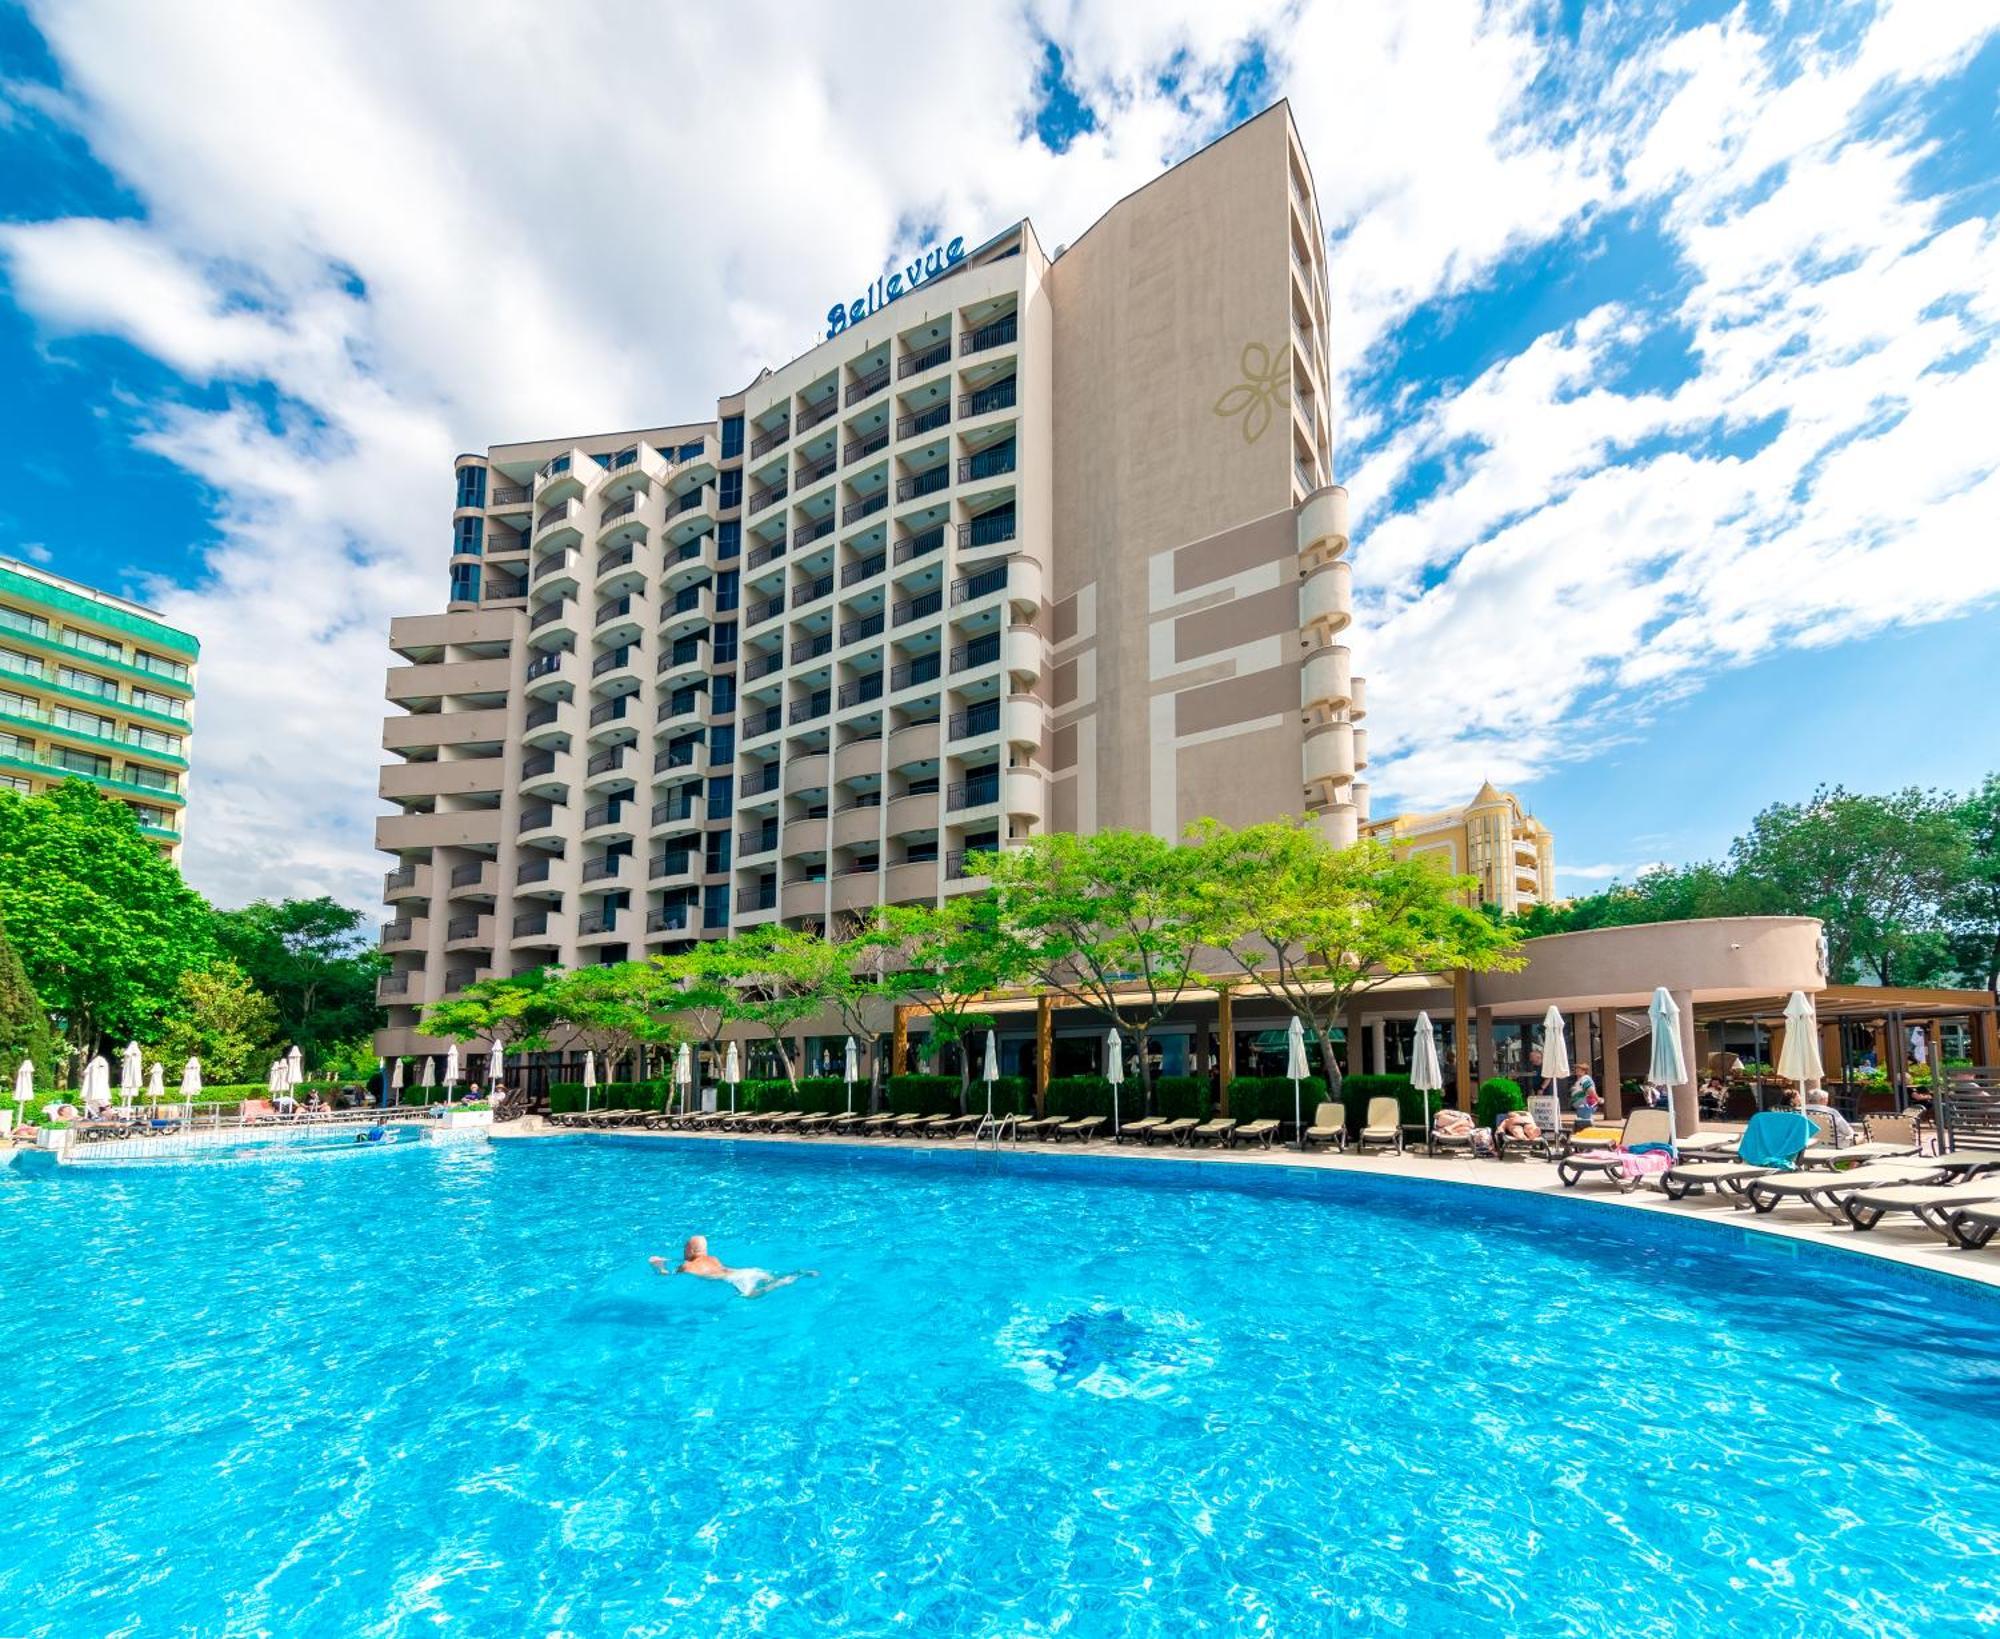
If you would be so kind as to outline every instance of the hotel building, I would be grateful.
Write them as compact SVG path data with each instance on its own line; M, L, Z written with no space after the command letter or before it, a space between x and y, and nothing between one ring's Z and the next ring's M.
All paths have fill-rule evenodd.
M178 863L184 831L198 639L164 623L154 611L11 558L0 557L0 788L33 794L79 777L131 807L142 831Z
M1235 824L1305 812L1342 844L1367 820L1365 695L1350 663L1346 495L1332 480L1322 231L1307 163L1287 107L1278 105L1116 204L1075 243L1048 252L1025 220L977 244L953 238L912 257L827 313L828 339L686 423L496 446L459 459L447 607L393 622L379 846L396 858L387 880L384 1054L426 1050L421 1007L489 975L637 958L773 920L829 928L880 903L930 902L977 886L966 856L1044 831L1131 827L1173 835L1204 814Z
M1431 858L1449 873L1477 877L1476 899L1511 913L1555 901L1554 839L1548 827L1526 811L1516 794L1498 791L1488 781L1467 804L1433 812L1386 816L1365 825L1365 833L1392 846L1398 858Z

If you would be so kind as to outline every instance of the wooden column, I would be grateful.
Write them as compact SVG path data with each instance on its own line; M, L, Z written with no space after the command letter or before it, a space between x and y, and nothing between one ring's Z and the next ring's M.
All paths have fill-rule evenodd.
M1038 997L1036 1019L1036 1085L1035 1090L1038 1114L1040 1112L1050 1078L1050 1062L1052 1050L1052 1000L1046 993Z
M1218 990L1218 1099L1216 1113L1218 1117L1228 1116L1229 1085L1235 1074L1233 1014L1233 996L1228 987Z
M1598 1009L1598 1020L1602 1065L1599 1088L1609 1119L1622 1122L1626 1113L1622 1083L1622 1068L1619 1041L1618 1010L1613 1006Z
M1453 1047L1455 1063L1455 1103L1459 1109L1470 1111L1475 1101L1471 1065L1472 1034L1471 1029L1469 972L1457 969L1453 977Z
M907 1004L897 1004L893 1012L893 1027L891 1059L889 1075L906 1074L908 1048L908 1031L910 1008Z
M1972 1016L1972 1056L1975 1066L1986 1069L2000 1067L2000 1013L1991 1006Z
M1478 1079L1482 1082L1497 1075L1497 1066L1493 1028L1493 1009L1482 1005L1476 1012L1477 1025Z

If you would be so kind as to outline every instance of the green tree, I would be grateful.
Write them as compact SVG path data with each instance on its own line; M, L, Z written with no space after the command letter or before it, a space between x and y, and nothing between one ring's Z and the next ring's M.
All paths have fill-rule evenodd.
M1834 978L1863 971L1885 986L1920 979L1941 957L1945 899L1969 870L1969 842L1948 800L1913 787L1884 797L1863 796L1823 786L1804 804L1775 804L1757 815L1748 833L1733 844L1729 860L1741 911L1812 916L1824 923Z
M1204 902L1198 890L1202 855L1147 833L1109 830L1086 836L1063 833L1039 835L999 853L977 856L966 868L991 877L999 933L1010 945L1002 960L1133 1038L1147 1108L1152 1106L1151 1038L1187 992L1201 945Z
M626 962L591 966L563 972L549 984L542 1001L557 1022L555 1028L572 1047L596 1053L604 1077L611 1080L611 1064L619 1055L637 1055L645 1048L673 1048L681 1038L673 1020L655 1007L656 975L647 962Z
M927 1015L932 1048L958 1044L962 1109L970 1094L971 1058L964 1045L976 1032L992 1027L993 1017L978 1005L992 992L1022 982L1028 975L1023 947L1007 937L999 921L997 900L990 894L953 896L938 906L888 906L866 936L894 954L902 999L922 1004Z
M155 1035L160 1018L173 1003L180 974L207 965L217 951L209 908L138 828L130 809L80 780L31 797L0 790L0 922L74 1058Z
M46 1090L56 1082L61 1061L49 1017L4 929L0 929L0 1099L11 1093L14 1073L24 1059L32 1062L38 1090Z
M1744 908L1745 888L1731 872L1709 862L1648 870L1630 885L1615 883L1600 893L1579 897L1561 906L1537 905L1517 915L1512 925L1524 938L1553 933L1736 914Z
M314 899L263 901L214 915L216 943L274 1003L285 1040L298 1044L308 1063L318 1065L340 1047L370 1037L383 1021L375 986L388 964L369 941L365 915L324 896Z
M1338 1090L1342 1077L1332 1038L1354 1000L1400 976L1457 970L1484 971L1518 968L1518 934L1470 904L1477 878L1449 875L1425 859L1396 860L1388 846L1370 841L1335 849L1307 822L1285 820L1232 830L1210 820L1194 828L1204 939L1234 964L1241 983L1261 990L1298 1017L1316 1047L1329 1091Z
M178 982L174 1006L168 1010L151 1055L164 1065L170 1089L178 1085L179 1072L188 1057L199 1058L205 1082L220 1085L258 1081L272 1057L282 1050L280 1022L273 1004L232 961L220 957L206 969L185 971Z
M727 941L727 956L711 960L726 962L733 1017L766 1032L788 1083L796 1090L801 1070L790 1041L798 1025L824 1009L837 1006L836 998L852 981L850 951L814 933L766 923Z
M540 1051L546 1046L550 1033L561 1021L561 983L566 975L560 967L546 966L520 974L477 981L452 997L432 1005L424 1015L422 1028L429 1034L463 1042L498 1040L504 1052Z
M2000 774L1989 774L1979 787L1953 803L1952 812L1964 843L1963 868L1945 895L1942 908L1952 963L1961 984L2000 992Z

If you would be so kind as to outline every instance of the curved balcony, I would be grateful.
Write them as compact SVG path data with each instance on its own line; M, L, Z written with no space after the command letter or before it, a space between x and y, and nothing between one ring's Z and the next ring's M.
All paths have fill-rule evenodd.
M593 641L601 647L636 645L641 639L649 614L649 607L643 592L634 592L601 600L593 605L591 617Z
M1317 649L1308 655L1301 669L1301 711L1308 723L1328 721L1347 710L1351 701L1351 652L1346 646L1333 645Z
M638 494L629 494L620 499L607 502L600 514L595 533L595 542L600 549L643 542L648 538L649 528L642 509L645 497Z
M587 843L637 839L639 806L636 802L612 802L596 803L584 810L581 837Z
M783 776L783 791L789 795L810 791L824 790L828 786L829 758L824 752L791 757L786 763Z
M1011 820L1026 820L1038 826L1044 822L1046 810L1046 782L1040 773L1032 769L1011 769L1003 770L1000 795L1002 810Z
M427 902L431 895L432 869L429 864L408 862L385 874L385 903L398 904L412 900Z
M780 891L780 913L785 919L822 916L826 907L827 885L824 880L785 883Z
M536 504L543 508L584 494L588 472L596 471L595 463L588 458L579 458L573 451L552 458L537 472L534 487Z
M1014 626L1006 629L1002 635L1002 664L1007 673L1017 677L1038 678L1042 669L1043 647L1040 631L1028 626Z
M569 738L564 722L562 703L554 700L538 700L529 705L524 721L523 744L530 750L567 750Z
M834 875L831 887L831 903L833 911L853 911L875 906L880 903L882 879L879 869L855 869Z
M1367 716L1365 679L1360 676L1352 676L1350 687L1350 702L1348 714L1350 721L1359 722Z
M524 672L524 692L532 699L541 700L566 699L572 696L582 668L573 653L566 650L554 650L536 654Z
M607 549L599 549L593 568L594 586L600 598L628 595L642 590L646 580L646 565L639 560L640 547L630 542Z
M669 470L665 459L650 446L641 443L614 455L602 489L603 498L609 503L632 496L646 497L656 482L664 481Z
M534 947L554 947L559 941L551 930L551 910L545 908L517 912L511 917L509 947L515 950Z
M652 765L655 782L664 785L687 780L705 778L710 771L706 744L698 738L681 740L656 752Z
M678 545L713 529L715 524L716 492L713 485L703 484L682 494L669 496L666 508L665 539L669 544Z
M536 513L531 539L534 547L538 550L581 545L584 509L579 501L571 499L556 504L543 506Z
M885 834L891 838L934 833L940 824L939 793L934 791L906 795L894 798L887 804Z
M832 816L830 824L830 840L833 847L844 847L875 842L881 834L882 807L878 804L845 808Z
M484 901L489 902L496 896L498 879L497 864L491 859L463 862L451 868L448 879L447 896L449 900Z
M942 741L941 723L933 721L908 725L892 732L888 737L886 749L886 763L890 769L902 769L918 763L935 763L940 756Z
M641 686L644 656L639 642L631 641L597 655L591 663L591 685L593 699L600 701L636 693Z
M782 827L781 844L785 857L792 859L809 856L824 856L828 846L830 821L824 816L813 818L799 818L786 821Z
M447 922L445 948L447 952L487 950L492 949L494 916L484 913L467 913L452 918Z
M1298 555L1301 571L1309 574L1323 563L1344 556L1349 546L1349 500L1347 491L1341 485L1328 485L1315 490L1298 509L1296 522Z
M1357 774L1368 767L1368 730L1356 726L1353 730L1353 744L1354 768Z
M581 569L581 553L573 546L539 553L532 562L529 577L531 590L539 597L573 596L578 592Z
M586 741L595 749L614 744L635 742L638 738L639 716L632 706L634 696L628 694L611 699L601 700L590 708L586 720Z
M581 946L594 947L627 939L638 928L638 919L629 911L619 912L611 908L583 913L577 920L577 943Z
M1353 846L1359 838L1359 809L1351 801L1335 801L1316 809L1313 814L1315 825L1321 836L1334 848L1341 849Z
M879 738L852 742L839 746L834 754L834 780L843 783L879 775L882 769L883 744Z
M934 902L938 896L940 885L939 862L933 859L907 862L890 866L883 875L883 900L890 904L917 904Z
M428 917L410 917L382 925L379 938L379 949L386 953L391 953L423 950L428 945L429 929Z
M1352 781L1354 770L1353 728L1343 720L1321 724L1306 734L1302 753L1304 785L1308 801L1329 802L1339 789Z
M529 643L534 647L546 650L575 642L581 622L578 600L570 595L540 604L530 611L528 622Z
M694 885L700 878L703 868L702 857L698 852L684 848L664 850L651 856L648 865L648 884L654 888L676 888Z
M1043 701L1034 694L1011 694L1001 703L1000 732L1008 745L1040 748L1045 738L1047 713Z
M666 600L661 610L660 629L665 640L691 635L706 629L712 622L715 614L713 591L707 583L682 587Z
M622 790L630 790L634 785L638 754L631 744L618 744L601 749L586 758L584 771L586 791L597 801L609 794Z
M1343 558L1325 561L1302 583L1300 594L1300 624L1303 631L1328 643L1350 624L1352 616L1351 564Z
M775 765L764 766L739 778L737 797L739 807L761 806L775 803L779 795L781 782Z
M569 811L564 805L542 803L523 807L519 817L517 841L523 848L545 848L559 853L562 846L561 828Z
M517 901L542 899L560 902L564 891L563 882L557 870L558 860L547 853L531 852L516 862L514 896Z

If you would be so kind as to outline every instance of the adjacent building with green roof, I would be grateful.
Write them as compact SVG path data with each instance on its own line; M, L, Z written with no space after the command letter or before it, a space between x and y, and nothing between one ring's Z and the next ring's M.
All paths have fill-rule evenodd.
M193 635L164 623L155 611L0 555L0 787L33 794L71 778L84 778L133 809L142 830L178 862L184 835L199 643Z

